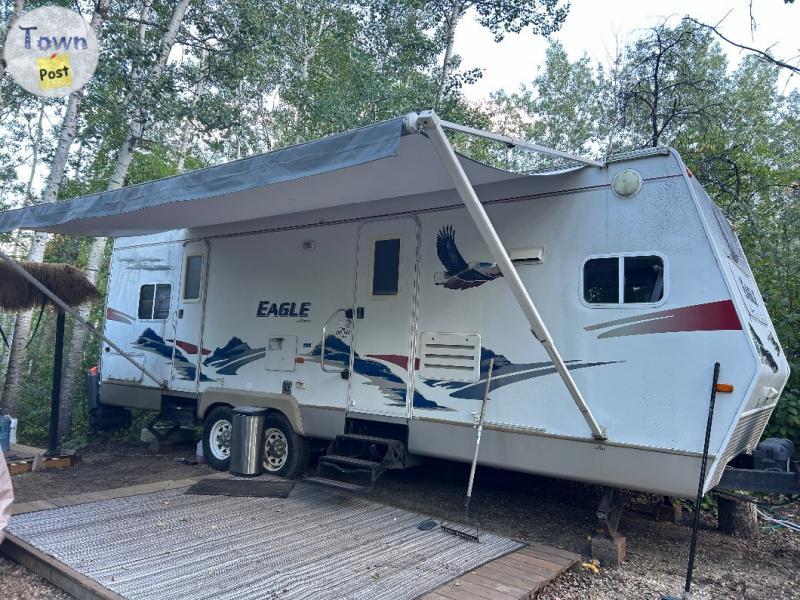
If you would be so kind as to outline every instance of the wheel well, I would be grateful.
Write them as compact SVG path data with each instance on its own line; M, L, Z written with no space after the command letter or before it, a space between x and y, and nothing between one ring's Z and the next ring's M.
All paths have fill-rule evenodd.
M205 412L202 416L203 422L207 416L215 409L219 407L235 408L231 405L223 402L219 402L210 405L206 408Z
M233 409L236 407L227 403L222 402L218 402L208 406L202 418L203 420L215 409L219 407L227 407ZM279 414L284 417L292 428L294 430L292 423L288 416L282 411L278 409L274 408L266 408L267 414Z

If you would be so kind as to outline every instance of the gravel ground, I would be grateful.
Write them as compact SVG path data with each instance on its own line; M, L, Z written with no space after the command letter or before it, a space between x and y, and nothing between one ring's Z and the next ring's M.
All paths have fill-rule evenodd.
M600 495L599 487L490 469L478 469L472 512L482 527L513 538L539 542L578 552L588 558L590 535L596 530L595 512ZM539 592L540 600L581 600L658 599L665 593L681 596L690 536L689 526L654 521L651 512L657 498L641 494L626 494L628 507L621 523L622 533L627 536L628 558L621 568L601 568L597 574L584 567L565 575ZM762 528L755 540L743 540L717 533L713 515L704 514L698 541L698 551L693 589L695 599L800 599L800 535ZM157 453L150 452L145 444L117 444L84 449L81 462L72 469L47 471L13 476L15 492L19 502L212 473L207 466L184 464L175 459L193 459L194 446L185 446ZM383 476L369 498L385 503L443 518L458 520L462 515L467 466L437 460L404 472L389 472ZM12 563L0 558L0 597L4 599L68 598L41 579ZM800 522L800 506L782 509L785 518Z
M56 588L38 576L19 565L0 556L0 596L5 600L68 600L72 597Z

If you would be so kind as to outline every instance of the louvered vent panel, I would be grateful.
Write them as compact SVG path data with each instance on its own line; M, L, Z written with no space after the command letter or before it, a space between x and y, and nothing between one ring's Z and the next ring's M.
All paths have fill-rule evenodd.
M469 334L433 332L423 332L421 336L420 359L420 377L427 379L472 382L479 382L480 374L481 339L478 334Z
M712 486L718 483L728 462L741 453L750 453L758 443L766 427L774 406L770 406L752 412L741 417L737 425L712 477Z

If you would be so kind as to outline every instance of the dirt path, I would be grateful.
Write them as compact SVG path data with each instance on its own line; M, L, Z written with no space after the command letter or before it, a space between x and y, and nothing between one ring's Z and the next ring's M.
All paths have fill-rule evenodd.
M489 469L479 469L472 512L485 528L511 537L548 544L588 555L589 537L595 528L595 510L601 492L598 487ZM657 522L644 512L655 499L644 495L631 495L627 498L634 509L626 511L621 527L628 540L628 559L620 569L601 569L597 575L585 569L567 575L541 592L539 598L549 600L617 600L621 598L658 599L665 593L681 595L690 531L686 526ZM754 541L739 540L717 533L709 520L700 533L694 591L695 599L800 599L800 536L783 531L762 530ZM188 446L153 454L144 444L116 445L86 449L81 463L71 470L38 472L13 477L17 502L21 502L170 479L181 479L213 472L206 466L182 464L175 459L193 459L193 447ZM370 499L439 517L457 519L461 516L467 467L449 462L435 462L403 472L389 472L380 480ZM4 599L66 598L43 580L0 558L0 576ZM800 522L800 509L785 510L786 517Z

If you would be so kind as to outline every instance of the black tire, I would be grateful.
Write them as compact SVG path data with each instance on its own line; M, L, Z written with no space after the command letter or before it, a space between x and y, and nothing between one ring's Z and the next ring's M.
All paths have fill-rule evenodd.
M288 419L281 412L271 412L265 417L264 436L264 469L266 474L275 475L291 479L297 479L303 475L308 465L311 445L308 439L295 433Z
M230 449L232 426L232 408L228 406L218 406L208 413L204 421L202 443L204 456L208 465L215 469L222 471L228 471L230 462ZM227 456L223 450L225 433L227 430ZM227 421L227 427L223 424Z

